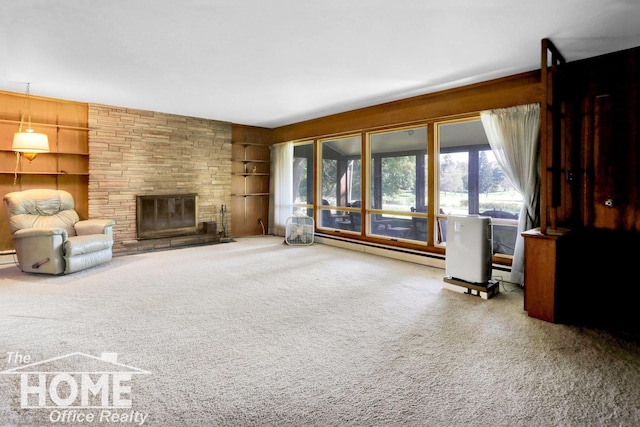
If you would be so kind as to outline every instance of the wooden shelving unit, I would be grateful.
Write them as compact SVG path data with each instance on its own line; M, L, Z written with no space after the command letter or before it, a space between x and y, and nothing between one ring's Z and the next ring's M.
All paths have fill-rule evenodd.
M41 153L32 161L23 158L18 165L18 169L15 168L16 154L12 149L13 134L17 131L20 121L0 119L0 134L2 138L0 142L0 173L39 174L56 175L54 174L87 175L89 154L88 143L88 134L89 128L82 127L58 125L32 122L32 127L48 136L50 152L46 153Z
M25 107L24 94L0 91L0 189L2 195L14 191L38 188L60 189L69 192L74 198L76 210L82 219L86 219L88 215L89 149L88 142L88 104L32 96L30 102L31 126L36 132L47 134L50 152L38 154L34 160L30 161L23 157L18 161L16 154L12 149L13 134L18 130L20 123L20 114ZM0 250L13 250L13 245L5 215L0 217Z
M232 176L242 177L242 190L239 192L237 186L233 186L232 196L237 197L264 196L269 196L268 188L270 172L268 170L270 166L270 158L265 159L264 156L270 154L269 146L261 144L244 142L235 142L234 146L242 146L242 153L241 157L233 157L232 160L235 164L241 165L241 170L237 170L235 165L232 171ZM257 177L252 183L248 177ZM238 150L233 150L235 156Z
M233 222L234 235L256 234L256 230L260 230L263 224L266 228L268 212L269 183L270 171L270 146L265 144L246 142L234 142L232 152L232 186L233 208L237 215L236 218L241 219L243 223Z

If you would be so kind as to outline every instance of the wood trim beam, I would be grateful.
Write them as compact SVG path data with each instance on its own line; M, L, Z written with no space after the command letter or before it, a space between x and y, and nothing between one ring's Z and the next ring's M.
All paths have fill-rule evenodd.
M560 128L560 109L559 100L555 99L557 81L554 85L554 77L559 66L566 64L565 59L550 39L542 39L541 44L541 84L543 95L543 102L541 102L540 123L540 162L541 166L540 187L540 233L545 234L548 228L557 229L557 207L561 204L560 195L561 190L560 177L561 145L559 132Z

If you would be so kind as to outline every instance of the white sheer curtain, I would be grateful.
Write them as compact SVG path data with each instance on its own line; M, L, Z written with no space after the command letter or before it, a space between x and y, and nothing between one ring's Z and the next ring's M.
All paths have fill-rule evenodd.
M524 274L524 240L521 233L538 225L539 221L539 193L540 189L539 166L539 151L540 109L539 104L530 104L514 107L485 111L481 112L481 119L491 147L500 166L513 185L516 190L522 194L524 202L519 217L518 230L513 258L511 280L515 283L523 284Z
M271 176L269 229L274 235L281 236L285 236L286 226L286 219L292 215L293 209L293 144L290 142L272 145L271 154Z

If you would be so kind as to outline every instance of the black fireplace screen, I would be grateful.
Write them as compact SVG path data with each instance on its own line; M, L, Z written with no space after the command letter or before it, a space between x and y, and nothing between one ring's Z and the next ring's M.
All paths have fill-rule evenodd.
M154 238L171 236L186 235L196 233L197 229L196 225L197 217L197 194L181 194L179 195L151 195L137 196L137 235L138 239Z

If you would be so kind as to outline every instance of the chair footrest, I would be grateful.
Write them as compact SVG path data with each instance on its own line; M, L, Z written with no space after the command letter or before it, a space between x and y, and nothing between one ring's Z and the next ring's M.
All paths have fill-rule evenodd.
M113 238L109 235L96 234L92 235L74 236L68 238L64 245L65 256L70 257L78 255L92 253L111 248L113 245Z

